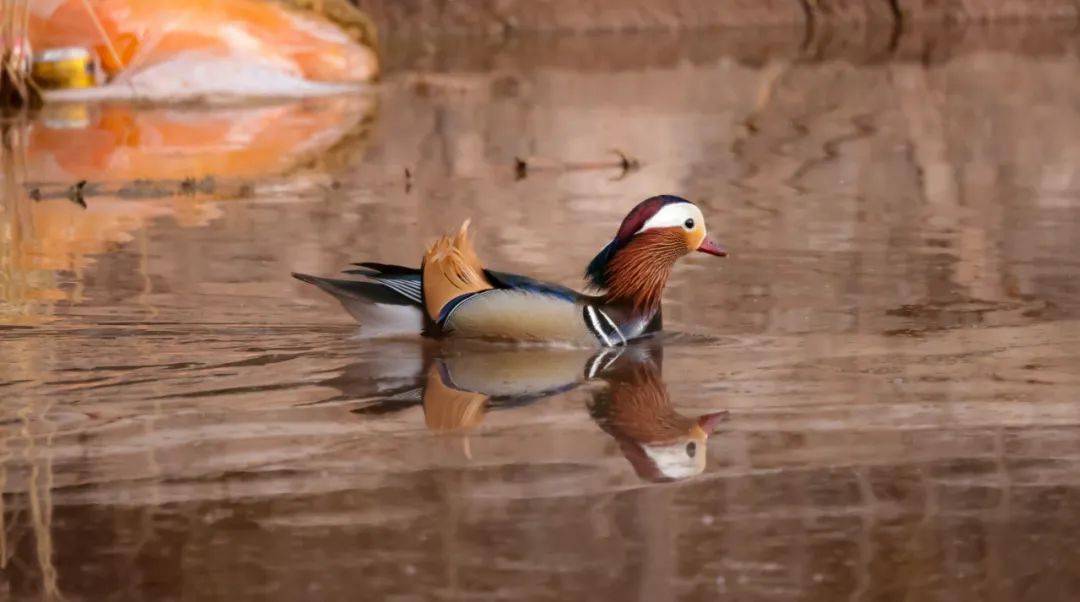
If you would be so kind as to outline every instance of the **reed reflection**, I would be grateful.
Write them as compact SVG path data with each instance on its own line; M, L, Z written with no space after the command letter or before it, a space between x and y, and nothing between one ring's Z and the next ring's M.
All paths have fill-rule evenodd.
M339 389L343 395L334 399L371 397L373 390L379 396L352 411L359 415L373 417L422 405L425 425L430 432L467 434L481 426L487 412L519 408L577 389L587 390L586 409L599 428L617 442L618 448L640 479L656 482L680 480L702 473L706 465L708 438L727 417L726 411L690 416L677 412L662 377L663 344L657 339L623 348L597 350L581 349L498 347L478 345L422 345L414 376L407 379L401 373L401 357L381 367L377 361L350 365L338 376L322 383ZM464 441L466 456L470 451L467 436Z

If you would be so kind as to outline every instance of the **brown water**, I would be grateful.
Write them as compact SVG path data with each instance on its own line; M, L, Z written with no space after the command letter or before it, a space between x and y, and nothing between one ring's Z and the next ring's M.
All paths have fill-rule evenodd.
M387 80L372 96L245 108L68 107L7 130L0 235L0 598L374 600L470 599L753 600L1074 600L1080 590L1080 138L1080 42L1068 32L1011 29L847 40L821 34L806 44L795 32L460 42L429 48L391 47ZM288 277L291 270L329 274L363 258L414 264L430 238L472 216L480 253L490 266L577 285L582 268L636 200L666 191L696 199L731 258L691 257L678 268L665 299L667 337L649 348L596 357L584 350L507 349L366 338L330 298ZM691 458L688 434L659 428L725 409L731 414ZM622 174L611 148L640 160L641 168ZM526 174L515 174L514 156L528 159ZM86 178L81 207L71 185Z

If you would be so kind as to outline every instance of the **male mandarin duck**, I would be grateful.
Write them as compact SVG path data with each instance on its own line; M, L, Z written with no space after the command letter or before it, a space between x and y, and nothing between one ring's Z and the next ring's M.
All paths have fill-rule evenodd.
M457 235L441 237L427 250L420 269L368 262L346 272L366 276L367 281L331 279L296 273L292 276L318 286L336 297L359 322L383 331L398 331L403 327L431 336L618 346L661 329L661 296L676 260L694 251L724 257L727 251L708 238L701 209L686 199L666 194L646 199L633 208L623 220L615 236L590 262L584 275L597 294L580 293L560 285L543 282L528 277L485 269L474 251L465 222Z

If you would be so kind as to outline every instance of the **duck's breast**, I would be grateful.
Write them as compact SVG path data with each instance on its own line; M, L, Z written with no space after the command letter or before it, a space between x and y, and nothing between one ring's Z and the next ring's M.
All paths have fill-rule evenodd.
M452 336L490 338L510 340L560 342L595 345L597 339L587 330L582 317L582 307L575 302L559 296L529 291L506 289L495 289L475 294L458 304L444 320L443 331Z

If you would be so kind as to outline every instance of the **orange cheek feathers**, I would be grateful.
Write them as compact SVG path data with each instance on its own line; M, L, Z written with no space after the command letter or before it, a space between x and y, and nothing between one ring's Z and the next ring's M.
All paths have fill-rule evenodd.
M705 239L706 235L704 228L700 225L689 231L684 231L684 235L686 240L687 252L696 251Z

